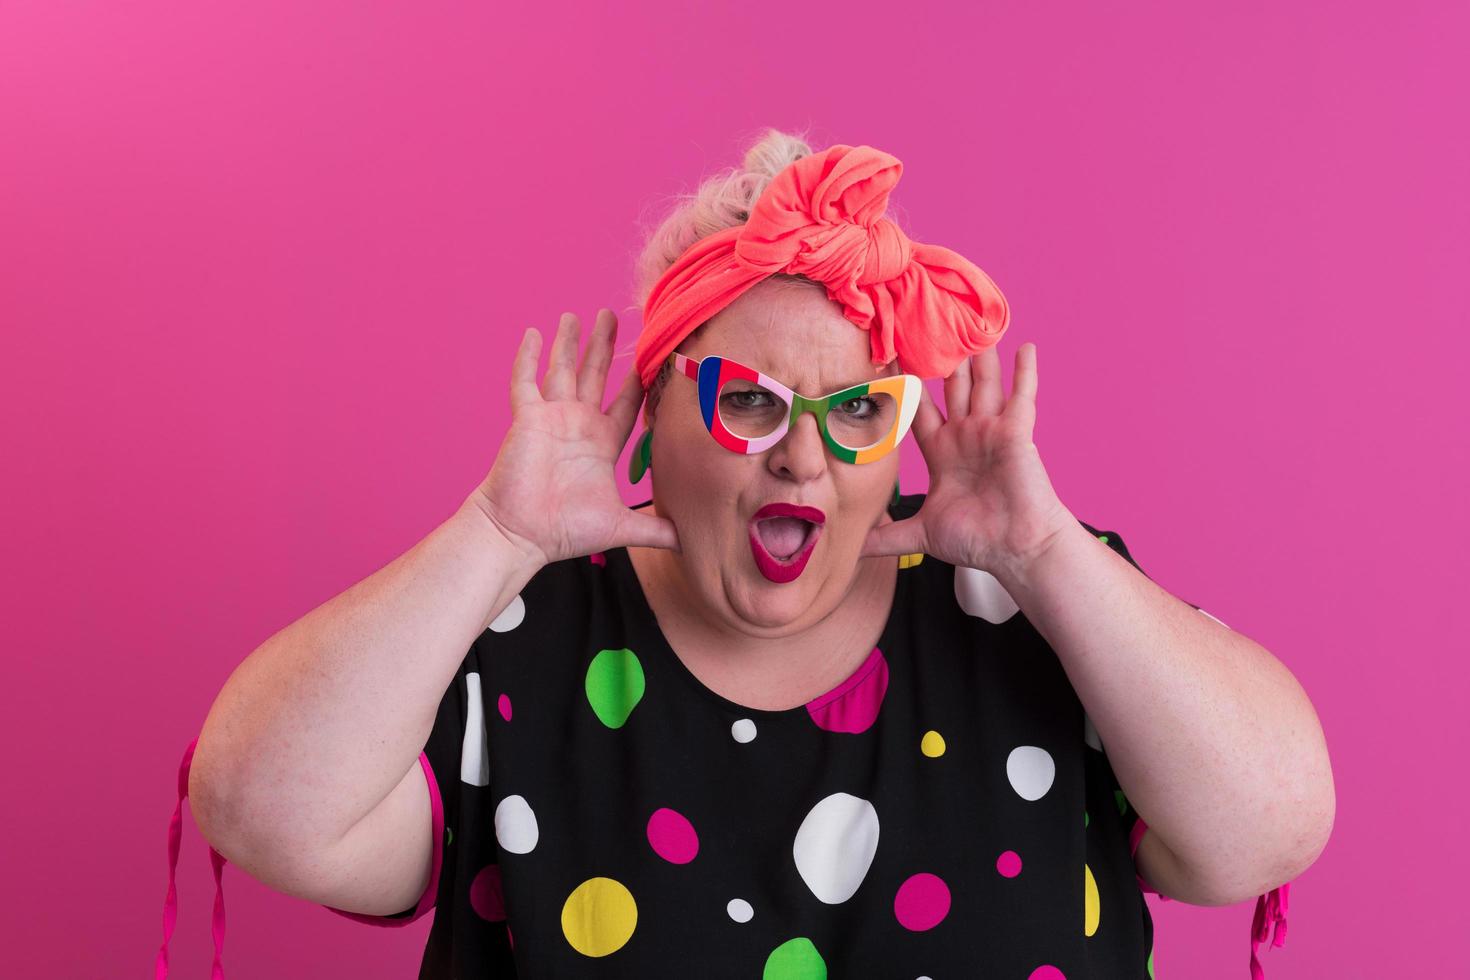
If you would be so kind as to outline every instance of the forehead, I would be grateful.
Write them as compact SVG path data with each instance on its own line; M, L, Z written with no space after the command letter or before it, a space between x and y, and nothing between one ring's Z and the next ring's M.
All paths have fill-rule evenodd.
M841 306L827 297L824 286L806 281L768 279L756 284L708 321L690 342L679 345L681 352L693 357L726 356L768 375L797 390L812 393L830 392L876 377L898 373L895 361L881 367L872 364L869 334L844 317Z

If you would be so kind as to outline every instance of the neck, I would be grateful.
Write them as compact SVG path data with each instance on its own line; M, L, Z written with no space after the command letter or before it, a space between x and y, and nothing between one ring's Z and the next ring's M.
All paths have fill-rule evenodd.
M755 707L779 710L801 704L840 683L864 660L881 635L891 609L896 585L897 557L861 558L843 596L827 615L809 625L777 635L752 631L729 623L709 609L690 582L682 554L665 549L629 548L628 552L646 598L670 647L705 684L732 700ZM657 513L651 503L637 510ZM893 521L885 511L881 523Z

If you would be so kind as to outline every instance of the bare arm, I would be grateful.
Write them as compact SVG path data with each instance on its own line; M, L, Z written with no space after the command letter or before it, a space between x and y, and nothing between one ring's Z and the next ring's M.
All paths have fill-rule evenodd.
M997 577L1055 652L1097 730L1125 796L1149 822L1136 856L1143 878L1169 897L1199 905L1225 905L1255 897L1293 878L1314 862L1326 845L1335 817L1335 786L1324 733L1310 700L1288 668L1258 643L1176 598L1076 522L1025 568L1002 570Z
M383 914L403 910L422 892L431 872L432 839L429 789L417 761L434 727L437 710L470 645L544 565L618 546L678 547L676 528L665 518L631 511L621 501L613 469L644 397L636 370L629 371L617 396L605 411L600 406L616 336L616 317L602 309L580 368L576 365L580 324L572 314L562 316L541 387L535 381L542 337L534 327L526 331L511 368L512 423L487 477L458 510L407 553L268 639L233 672L210 710L194 753L189 790L200 831L222 855L275 889L349 911Z
M406 553L268 639L238 666L216 698L202 730L190 776L190 796L201 831L221 853L266 883L292 894L315 898L311 883L328 884L339 872L331 864L340 845L366 816L401 829L422 825L424 858L428 853L428 793L417 759L431 731L439 703L472 642L537 572L537 561L509 542L482 510L468 502ZM391 882L422 879L415 859L413 875L400 868L383 869ZM408 850L414 838L400 832L397 837Z

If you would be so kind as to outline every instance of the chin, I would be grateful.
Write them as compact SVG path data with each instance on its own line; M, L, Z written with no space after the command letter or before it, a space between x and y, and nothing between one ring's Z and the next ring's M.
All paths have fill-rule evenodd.
M746 581L738 594L731 596L731 605L739 619L754 625L773 629L786 626L800 619L811 611L814 592L803 583L791 583L778 586L761 580L757 583ZM801 577L807 578L809 572Z
M740 600L736 611L749 622L773 626L787 624L807 614L828 579L829 542L823 541L813 548L796 575L783 581L774 581L762 572L748 542L742 541L736 553L735 561L730 567L736 569L736 588L731 596ZM786 577L777 573L778 578Z

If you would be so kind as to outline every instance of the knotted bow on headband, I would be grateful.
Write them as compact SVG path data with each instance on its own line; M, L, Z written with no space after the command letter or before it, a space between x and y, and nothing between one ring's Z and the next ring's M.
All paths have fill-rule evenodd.
M911 241L897 224L882 216L903 168L898 158L869 146L836 145L797 160L776 175L753 204L746 224L721 230L691 245L656 282L644 306L644 326L635 349L635 363L646 390L677 343L759 281L775 273L799 274L824 284L828 295L855 325L869 332L873 364L880 367L897 357L901 371L924 377L948 377L963 358L997 343L1009 324L1009 308L1001 291L981 269L949 248Z

